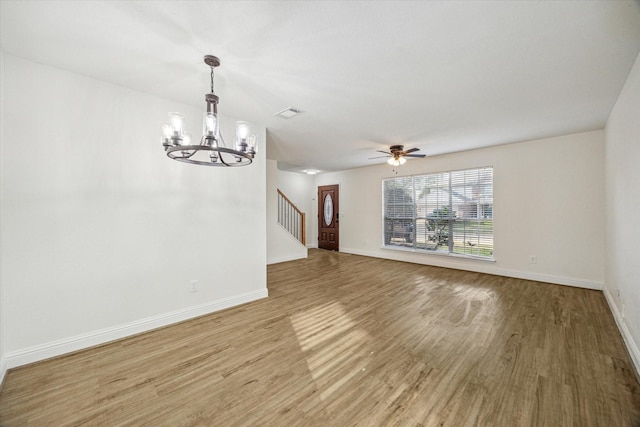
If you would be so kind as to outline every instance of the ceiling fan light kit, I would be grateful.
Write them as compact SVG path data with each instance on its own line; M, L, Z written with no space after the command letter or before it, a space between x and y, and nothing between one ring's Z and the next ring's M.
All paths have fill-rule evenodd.
M406 159L403 157L392 157L387 160L387 162L388 164L394 166L404 165L406 163Z
M162 144L168 157L178 161L192 164L227 167L232 166L243 166L251 164L256 152L256 135L252 133L249 124L240 120L236 124L236 138L234 148L228 148L223 139L218 118L217 105L220 99L214 92L214 69L220 65L220 59L208 54L204 59L205 64L210 67L211 75L211 92L205 95L206 111L203 116L203 131L199 144L193 144L190 135L184 131L184 116L179 113L169 113L169 121L162 128L163 133Z
M419 150L419 148L412 148L404 151L404 145L391 145L388 152L387 151L377 150L379 152L385 154L385 156L374 157L369 159L375 159L383 157L388 157L387 163L392 166L397 166L404 165L407 161L406 157L423 158L427 156L423 154L411 154Z

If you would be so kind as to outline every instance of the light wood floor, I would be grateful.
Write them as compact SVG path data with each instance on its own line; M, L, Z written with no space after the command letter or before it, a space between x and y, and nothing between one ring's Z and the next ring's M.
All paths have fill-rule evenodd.
M308 259L268 267L269 298L92 349L9 371L0 398L0 422L4 427L52 425L257 426L631 426L640 418L640 389L621 338L601 292L322 251L312 250Z

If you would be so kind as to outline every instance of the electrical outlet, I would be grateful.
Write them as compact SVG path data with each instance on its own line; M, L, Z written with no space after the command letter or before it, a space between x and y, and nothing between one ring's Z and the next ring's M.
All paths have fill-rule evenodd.
M537 264L537 259L536 255L530 255L529 259L529 263L532 264Z
M198 281L196 280L192 280L191 283L191 293L199 292L198 291Z

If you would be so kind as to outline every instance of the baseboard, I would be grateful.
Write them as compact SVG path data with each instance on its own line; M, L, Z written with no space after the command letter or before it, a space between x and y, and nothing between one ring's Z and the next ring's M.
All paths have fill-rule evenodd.
M303 255L305 256L290 255L272 258L268 259L267 261L267 265L275 264L285 262L301 259L303 259L307 258L307 254Z
M4 356L0 354L0 391L1 393L4 383L5 376L8 368L7 368Z
M314 244L308 244L306 245L308 249L313 249L318 248L318 244L316 243Z
M412 259L410 260L403 256L404 251L394 251L388 250L384 255L378 252L369 251L347 248L340 248L341 252L378 258L407 262L411 262L426 265L463 270L528 280L583 288L595 290L603 290L603 283L589 281L576 278L543 274L499 268L493 263L481 260L454 258L446 256L425 256L426 259L419 261Z
M638 346L635 342L626 324L625 320L616 305L614 299L609 290L605 288L603 291L605 298L613 315L615 321L629 353L635 369L637 377L640 378L640 350Z
M534 281L575 287L594 290L603 290L603 284L598 282L594 282L576 278L543 274L496 268L497 269L488 269L492 272L487 272L487 274L492 274L509 277L517 278Z
M5 361L6 365L3 370L9 369L102 344L190 319L267 297L268 289L262 289L167 313L112 327L51 342L36 346L7 353Z

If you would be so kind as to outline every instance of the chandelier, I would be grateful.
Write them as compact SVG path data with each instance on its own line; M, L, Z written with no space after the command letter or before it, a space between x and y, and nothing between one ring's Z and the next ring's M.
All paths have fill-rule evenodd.
M205 64L209 66L211 71L211 92L205 95L205 100L207 109L204 114L203 125L203 135L198 144L193 144L190 135L184 131L184 116L179 113L169 113L169 122L163 126L162 144L168 157L178 161L194 164L210 166L243 166L251 164L256 152L256 135L252 133L248 123L240 120L236 124L236 136L234 148L228 148L223 139L217 115L217 105L220 99L214 92L214 68L220 65L220 59L208 54L204 59Z

